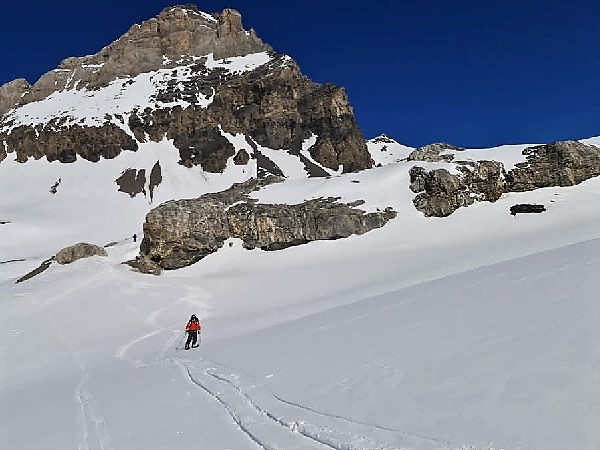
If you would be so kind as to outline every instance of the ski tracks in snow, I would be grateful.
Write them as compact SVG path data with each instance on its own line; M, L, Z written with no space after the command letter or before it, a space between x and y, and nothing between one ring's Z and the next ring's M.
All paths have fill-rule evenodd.
M327 413L296 403L287 401L270 393L266 388L260 387L250 380L244 380L219 365L204 359L192 361L170 356L167 360L177 364L191 384L202 390L223 407L238 429L246 435L257 447L265 450L330 449L334 450L391 449L438 450L461 448L440 440L416 435Z
M113 450L110 436L105 419L100 413L95 400L91 392L88 387L87 375L84 371L84 375L81 382L78 386L76 392L76 400L80 409L79 421L81 429L81 435L79 439L78 450Z

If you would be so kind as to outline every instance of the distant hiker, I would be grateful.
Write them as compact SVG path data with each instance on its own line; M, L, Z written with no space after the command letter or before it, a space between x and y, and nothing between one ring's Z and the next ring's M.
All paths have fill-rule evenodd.
M194 315L192 315L186 326L186 332L188 333L188 337L184 347L187 351L190 347L190 342L192 348L198 347L197 341L198 337L198 333L201 331L201 326L198 318Z
M133 242L135 243L137 240L137 234L133 234Z

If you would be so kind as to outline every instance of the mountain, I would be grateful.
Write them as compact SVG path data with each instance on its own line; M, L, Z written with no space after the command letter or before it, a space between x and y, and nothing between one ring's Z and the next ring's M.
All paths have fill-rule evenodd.
M291 58L274 52L251 31L243 30L240 13L229 9L213 16L188 6L167 8L156 17L133 27L124 35L95 55L66 59L54 70L44 75L31 87L23 80L17 80L0 88L0 140L4 142L0 160L13 152L19 162L46 157L48 161L73 162L79 157L91 161L114 158L122 151L137 151L143 143L171 140L179 153L180 163L188 167L200 165L210 173L223 172L232 156L239 165L249 156L235 153L236 149L223 133L242 134L252 140L244 144L245 153L256 154L260 169L278 171L267 155L260 155L257 146L284 150L296 156L312 174L326 175L338 170L350 171L371 167L370 159L344 90L330 85L319 85L306 78ZM313 136L316 140L304 146Z
M174 7L137 26L95 55L67 60L32 86L19 79L0 88L0 257L0 447L10 449L296 449L534 450L595 449L600 439L596 368L600 365L596 274L600 268L600 175L600 138L470 149L442 142L412 149L385 135L365 141L342 88L310 82L290 57L275 52L251 30L246 31L236 10L209 14L187 5ZM185 352L183 329L191 313L200 317L203 328L200 348Z

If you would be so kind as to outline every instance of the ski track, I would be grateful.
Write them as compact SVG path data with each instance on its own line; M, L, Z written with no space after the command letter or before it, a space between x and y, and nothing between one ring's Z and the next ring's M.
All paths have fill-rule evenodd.
M361 440L359 447L349 443L340 443L340 439L333 435L347 434L333 429L329 429L300 420L289 422L277 416L269 410L259 406L255 399L245 392L244 389L231 380L220 374L213 372L214 369L208 369L204 372L210 376L230 385L237 393L245 398L255 408L280 425L302 434L306 437L326 445L335 450L357 450L364 449L365 441L371 441L368 448L376 448L381 449L398 447L390 447L383 443L354 435L348 436L353 440ZM367 428L371 436L373 430L385 431L403 437L407 440L430 444L437 448L450 448L451 443L437 439L413 434L369 423L354 420L338 415L325 413L297 403L287 401L276 395L263 392L269 398L273 398L284 405L307 411L320 416L341 421L351 425L357 425ZM251 386L256 389L256 384Z
M247 385L257 393L251 395L241 385L239 375L230 375L235 381L222 374L218 367L225 371L225 367L203 358L196 360L187 360L174 356L166 356L168 349L174 349L173 345L179 336L175 334L160 353L163 360L176 364L190 383L203 391L220 405L233 421L238 429L243 433L257 446L265 450L316 449L347 450L417 448L435 450L463 449L468 447L454 445L443 440L421 436L374 424L354 420L338 415L322 412L304 405L285 400L252 383ZM317 421L312 423L297 414L300 410L326 419L335 425L324 426ZM290 410L287 414L296 418L290 420L267 406L269 402L275 407L279 405ZM404 445L393 445L381 438L382 433L388 433L394 442L401 441ZM336 421L340 427L335 426Z
M54 325L54 321L50 315L50 320L46 322L57 337L63 342L65 347L72 356L81 373L81 379L75 390L74 397L78 412L77 421L81 429L80 433L78 446L80 450L115 450L111 443L112 439L107 426L106 420L101 413L96 401L88 385L89 373L83 359L70 342L58 327ZM95 440L97 445L92 445L90 438L91 436L89 423L93 425Z
M81 441L78 447L82 450L90 450L97 448L100 450L115 450L111 443L111 439L105 419L99 412L95 399L88 387L87 376L87 372L84 372L81 383L78 386L76 392L76 400L80 408L80 415L79 419L81 428ZM95 436L95 440L98 446L90 446L90 434L88 424L92 424Z
M449 442L435 438L409 433L395 429L367 422L351 419L340 415L323 412L302 404L286 400L276 394L272 394L273 398L285 405L308 411L317 415L342 421L351 424L368 427L379 430L398 434L410 439L415 439L438 444L445 446L439 448L449 448L453 445Z
M220 398L218 393L213 392L194 378L188 367L183 362L177 361L173 361L180 366L183 372L187 377L191 383L204 391L217 402L224 407L239 429L241 431L253 442L260 448L266 450L276 450L259 440L253 433L246 428L232 407Z
M155 330L145 334L128 342L119 348L114 356L119 359L125 359L126 354L132 346L142 341L158 334L163 330Z

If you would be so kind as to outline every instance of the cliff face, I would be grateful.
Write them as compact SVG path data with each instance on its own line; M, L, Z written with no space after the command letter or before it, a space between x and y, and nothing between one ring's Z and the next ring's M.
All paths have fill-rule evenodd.
M187 5L167 9L154 18L134 26L123 36L94 55L64 60L57 69L45 74L32 86L19 79L0 88L0 157L0 161L13 151L20 162L44 157L66 163L73 162L79 157L92 161L116 157L123 150L137 151L141 143L171 139L180 153L180 163L189 167L200 164L208 172L222 172L235 151L223 133L242 134L254 145L283 150L298 157L311 175L326 175L341 168L347 172L371 167L372 162L343 88L315 83L304 76L295 62L287 56L275 53L251 31L244 30L239 12L228 9L212 16ZM262 168L271 173L277 172L270 162L266 160ZM307 149L305 143L315 136L316 140Z
M258 248L269 251L282 249L318 240L328 240L344 238L354 234L362 234L382 226L397 215L391 209L370 213L366 213L358 208L363 202L359 201L351 204L338 203L336 198L313 199L299 204L261 204L247 196L250 192L273 182L282 181L276 177L268 177L262 180L254 179L216 194L208 194L196 199L167 202L154 209L147 215L144 225L144 237L140 250L140 256L129 264L142 272L157 273L164 269L178 269L194 263L222 247L228 238L240 238L248 249Z

